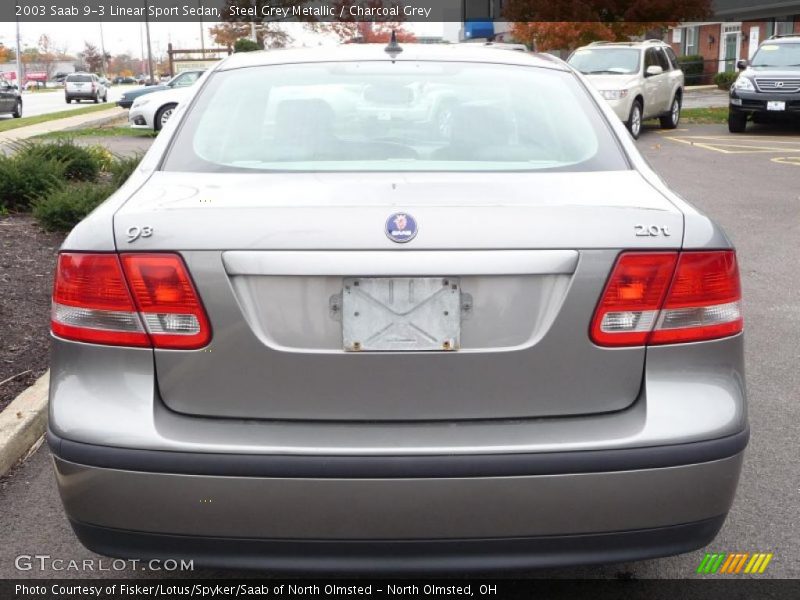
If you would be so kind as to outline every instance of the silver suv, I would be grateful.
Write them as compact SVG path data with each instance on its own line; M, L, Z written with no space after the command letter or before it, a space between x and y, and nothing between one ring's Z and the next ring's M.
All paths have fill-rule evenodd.
M100 100L107 103L108 95L107 88L98 76L90 73L73 73L66 77L65 82L65 99L68 104L75 100L77 101L82 99L91 100L98 104Z
M662 128L675 129L679 124L684 82L684 75L678 64L677 57L669 45L659 40L648 40L643 42L618 43L596 42L576 50L568 60L569 64L585 75L609 103L614 111L625 124L635 139L639 137L643 120L658 117Z

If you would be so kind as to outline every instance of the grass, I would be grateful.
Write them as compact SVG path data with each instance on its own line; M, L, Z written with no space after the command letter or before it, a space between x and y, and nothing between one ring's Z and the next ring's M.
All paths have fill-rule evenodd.
M718 108L695 108L682 110L681 117L682 122L686 124L727 124L728 112L728 107L720 107Z
M0 132L8 131L22 127L39 124L68 117L109 110L117 106L114 104L109 103L89 106L67 111L61 111L44 115L40 115L15 119L11 118L0 121Z
M155 138L158 134L152 130L137 129L119 126L110 126L108 127L94 127L74 129L63 131L57 131L46 133L36 137L36 139L68 139L82 137L127 137L150 138Z

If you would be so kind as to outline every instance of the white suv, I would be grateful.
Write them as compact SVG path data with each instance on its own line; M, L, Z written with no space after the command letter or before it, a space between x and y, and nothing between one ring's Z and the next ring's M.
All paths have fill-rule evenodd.
M65 99L68 104L75 100L79 100L83 99L92 100L98 104L100 100L107 102L108 91L106 87L97 75L79 72L68 75L65 79Z
M684 82L684 75L678 64L677 57L669 45L660 40L648 40L643 42L616 43L596 42L578 49L568 59L569 65L583 73L609 103L615 112L626 125L635 139L639 137L643 120L658 117L662 128L675 129L679 124Z

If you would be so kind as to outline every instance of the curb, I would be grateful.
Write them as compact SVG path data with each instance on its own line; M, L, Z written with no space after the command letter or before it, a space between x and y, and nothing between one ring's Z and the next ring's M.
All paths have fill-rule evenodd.
M711 85L685 86L685 92L702 91L707 90L718 89L717 85L709 84Z
M111 116L107 116L84 123L63 129L63 131L70 131L87 128L100 127L110 124L117 121L125 120L127 123L127 116L123 114L118 114Z
M0 476L4 475L21 460L45 433L47 422L49 387L49 370L32 385L17 396L4 410L0 411Z

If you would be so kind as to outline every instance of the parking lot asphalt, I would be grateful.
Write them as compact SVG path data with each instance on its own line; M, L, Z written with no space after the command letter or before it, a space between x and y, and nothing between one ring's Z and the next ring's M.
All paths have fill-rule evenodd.
M687 126L673 131L645 128L637 146L671 187L723 226L738 248L744 290L747 343L746 350L752 436L733 509L719 536L708 548L680 556L632 563L542 571L526 574L533 577L650 578L693 578L705 552L769 552L775 555L762 578L800 578L800 371L797 367L800 357L800 262L800 130L786 131L780 127L753 126L746 135L730 135L725 126ZM23 577L81 577L92 573L45 570L17 571L14 558L21 554L46 554L56 558L80 560L94 556L76 540L64 516L56 489L47 448L43 446L12 475L0 483L0 578ZM98 577L169 577L177 574L127 569L95 572ZM198 577L242 575L231 571L199 570L189 575Z

